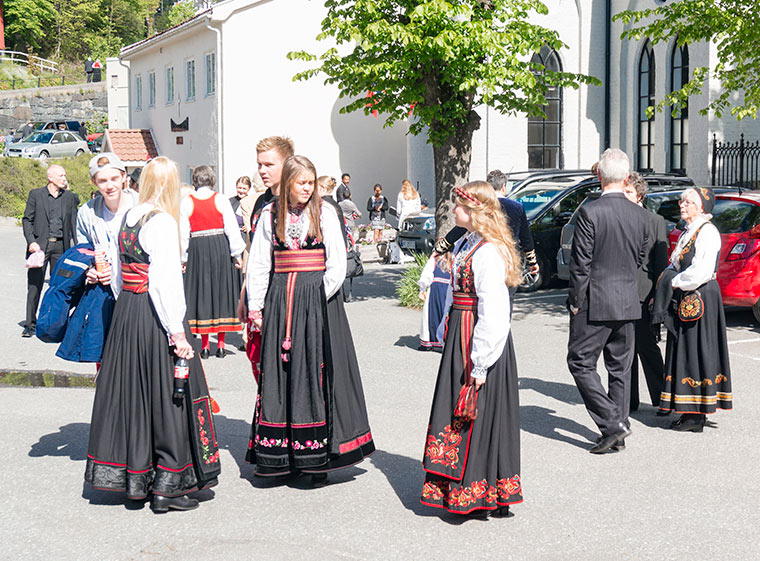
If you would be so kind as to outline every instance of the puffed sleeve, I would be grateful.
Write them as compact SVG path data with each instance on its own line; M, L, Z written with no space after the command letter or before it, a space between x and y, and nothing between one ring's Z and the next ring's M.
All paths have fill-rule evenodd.
M77 211L76 228L76 236L78 244L91 243L91 239L87 217L89 210L89 204L85 204Z
M139 235L139 243L149 255L148 292L159 319L167 335L184 333L183 321L185 316L186 306L181 266L179 236L177 223L169 214L161 213L149 219L141 229Z
M215 198L215 203L217 208L222 214L225 234L228 239L230 247L230 253L231 257L237 257L241 255L245 249L245 243L242 238L235 214L232 208L231 204L227 198L217 195Z
M420 275L418 283L420 290L424 291L428 289L433 281L434 276L435 264L435 258L431 256L427 261Z
M269 281L272 264L272 242L271 213L272 205L270 204L262 210L254 235L247 264L246 281L246 289L248 296L248 310L253 311L259 311L263 309Z
M505 281L505 269L503 260L494 246L486 243L474 254L472 263L475 288L478 298L478 314L473 333L471 357L473 365L472 377L485 380L489 368L499 359L504 349L510 330L510 300L509 291Z
M347 259L346 248L341 230L340 221L334 208L328 204L322 203L321 223L326 255L326 270L324 276L324 286L326 295L328 299L336 294L345 280L347 267Z
M187 196L182 199L180 206L180 232L181 254L182 263L187 262L188 257L187 253L188 251L191 229L189 218L193 210L193 201L191 197Z
M711 224L706 224L699 232L695 241L695 253L691 265L674 277L672 281L673 288L678 288L685 291L694 290L714 277L715 273L715 267L721 248L721 239L717 228Z

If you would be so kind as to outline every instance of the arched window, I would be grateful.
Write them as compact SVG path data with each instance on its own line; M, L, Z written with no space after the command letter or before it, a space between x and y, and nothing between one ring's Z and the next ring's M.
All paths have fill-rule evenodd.
M652 171L653 165L654 137L654 114L650 119L646 113L647 108L654 105L655 79L655 58L651 45L648 40L643 48L639 61L638 76L639 80L638 99L638 148L637 171Z
M670 171L685 174L686 170L688 143L688 105L676 110L676 117L671 114L670 125ZM680 47L675 43L671 57L671 91L680 90L689 80L689 54L687 45Z
M562 88L548 85L545 96L548 103L543 107L547 118L537 117L528 117L528 153L530 169L563 168L562 139ZM542 69L535 73L539 80L546 70L558 72L562 70L560 61L556 51L545 45L541 50L532 57L531 62L541 65Z

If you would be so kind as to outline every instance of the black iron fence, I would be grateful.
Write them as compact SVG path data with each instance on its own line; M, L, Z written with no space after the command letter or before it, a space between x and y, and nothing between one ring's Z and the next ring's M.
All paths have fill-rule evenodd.
M57 75L39 76L24 78L10 78L0 79L0 90L12 90L32 88L81 84L87 82L86 74L84 72L68 75Z
M712 149L712 185L736 186L753 189L760 188L760 141L750 142L745 142L743 132L738 142L719 142L714 133Z

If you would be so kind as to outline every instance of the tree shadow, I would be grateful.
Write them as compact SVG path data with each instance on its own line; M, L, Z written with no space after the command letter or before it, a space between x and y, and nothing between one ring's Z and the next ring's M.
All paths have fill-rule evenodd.
M535 406L520 406L521 429L532 434L556 440L585 449L589 449L589 443L595 443L600 434L593 431L586 426L569 419L555 415L556 411L547 408ZM570 437L559 432L560 430L576 434L585 440Z
M403 273L405 267L399 266L369 266L365 268L365 275L353 279L352 298L351 302L360 301L365 301L371 299L396 299L396 283Z
M584 404L576 385L543 380L534 378L519 377L519 386L520 390L532 390L546 396L568 404L575 405Z
M67 456L74 461L84 461L86 457L89 435L90 423L72 423L59 427L58 432L41 436L37 442L33 444L28 454L31 457L60 456Z

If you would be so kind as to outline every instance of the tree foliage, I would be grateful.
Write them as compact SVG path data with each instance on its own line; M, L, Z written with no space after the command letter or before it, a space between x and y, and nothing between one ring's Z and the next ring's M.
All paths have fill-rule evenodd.
M705 116L711 109L719 118L727 111L740 120L745 117L756 118L760 104L760 52L751 46L760 43L760 14L756 0L682 0L654 8L637 11L625 11L615 15L615 19L632 26L623 33L622 38L637 40L648 38L654 44L676 38L678 46L704 41L713 41L717 47L717 60L712 67L698 67L693 70L692 78L680 89L668 95L655 106L656 111L672 105L674 113L686 104L688 97L701 92L707 79L711 75L720 81L722 89L719 95L699 112ZM743 97L736 101L736 93L743 93Z

